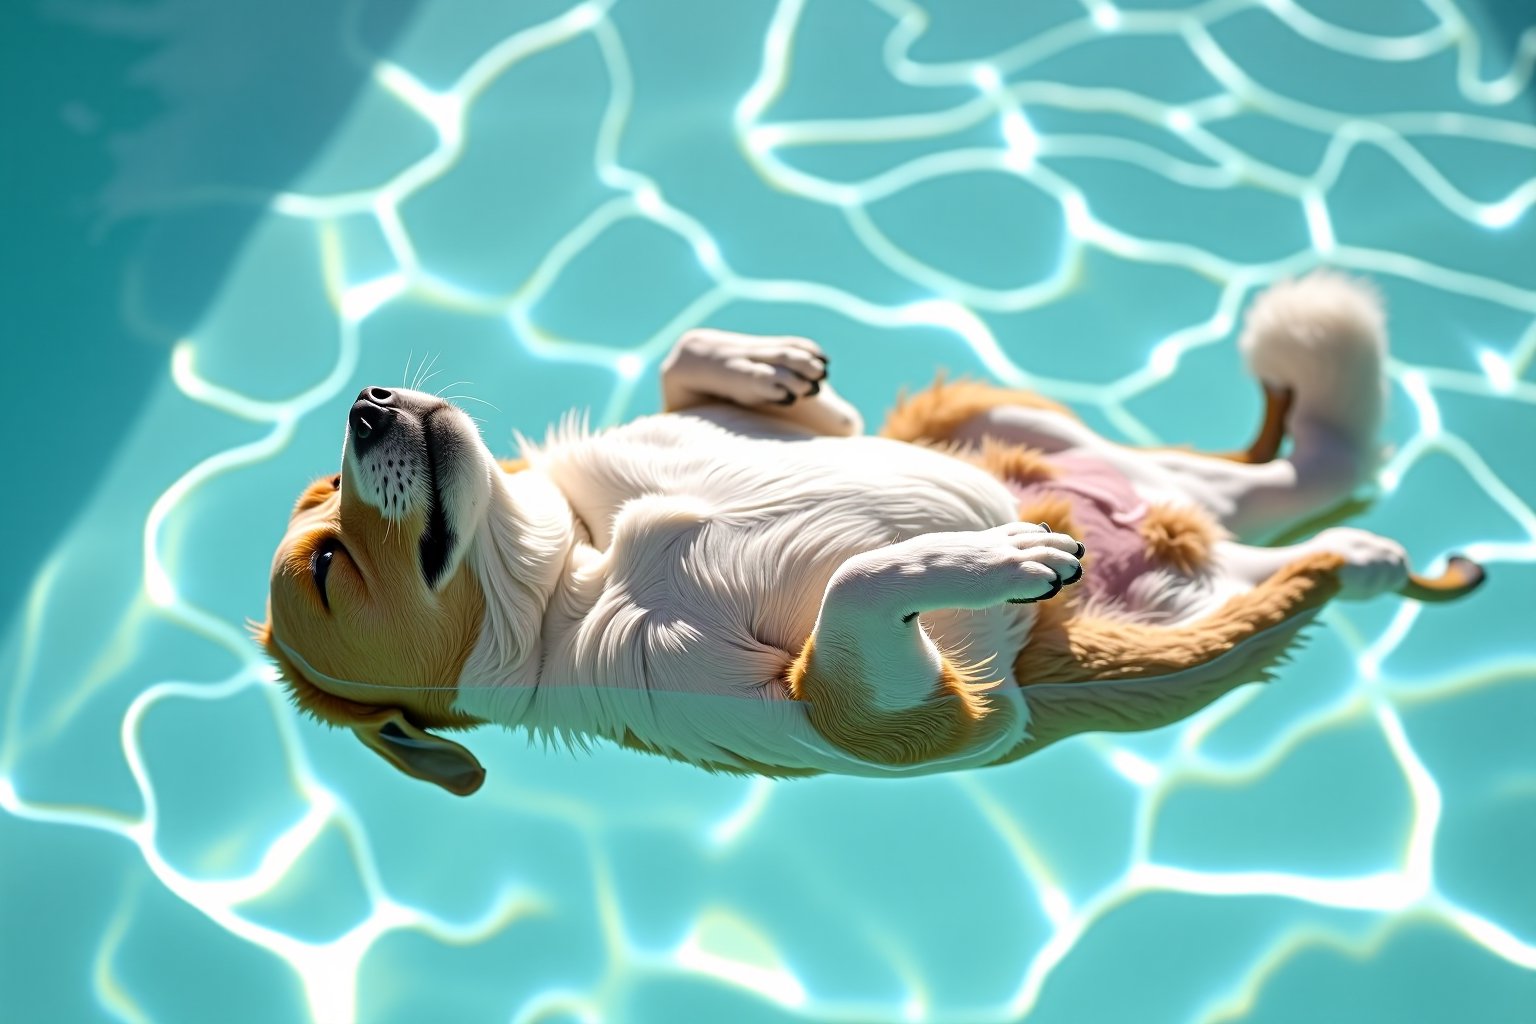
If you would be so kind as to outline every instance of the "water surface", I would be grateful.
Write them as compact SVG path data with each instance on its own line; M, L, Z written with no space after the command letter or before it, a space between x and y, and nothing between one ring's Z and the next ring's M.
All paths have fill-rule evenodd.
M940 4L936 3L422 3L382 45L364 18L343 23L363 84L303 174L260 203L225 272L162 366L86 505L48 548L4 637L0 745L0 986L14 1020L292 1021L1219 1021L1529 1019L1536 1004L1536 649L1536 463L1536 122L1530 25L1507 5L1300 2ZM472 740L490 781L465 801L391 773L355 741L295 716L242 627L262 615L268 559L302 483L336 467L349 396L430 369L430 387L465 396L499 452L576 406L604 425L657 409L656 364L678 333L697 324L816 337L833 356L840 389L875 423L897 394L944 369L1036 388L1071 403L1094 427L1132 442L1227 448L1247 440L1259 407L1234 350L1241 309L1265 283L1322 265L1373 277L1392 311L1392 452L1364 525L1401 538L1421 566L1459 549L1490 565L1488 586L1462 605L1425 609L1391 599L1334 608L1274 685L1244 689L1184 724L1143 736L1081 738L1008 768L905 781L732 779L614 749L549 752L485 729ZM178 204L222 201L189 188Z

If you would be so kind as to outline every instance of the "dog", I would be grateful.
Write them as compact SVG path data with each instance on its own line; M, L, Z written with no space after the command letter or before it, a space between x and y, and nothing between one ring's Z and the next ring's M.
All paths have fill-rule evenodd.
M1265 679L1304 625L1328 602L1397 592L1422 601L1458 598L1482 582L1482 568L1458 556L1434 579L1413 575L1401 545L1362 530L1332 526L1293 544L1258 546L1340 508L1376 471L1386 389L1384 311L1366 283L1319 271L1269 288L1250 308L1238 345L1265 395L1266 417L1249 448L1228 454L1129 447L1096 435L1068 409L1039 395L967 381L937 384L900 402L877 437L828 383L828 356L811 340L695 330L682 337L661 366L664 413L596 432L570 417L513 461L497 462L467 415L442 398L402 388L364 387L348 413L341 473L312 482L299 498L272 565L267 621L252 627L301 711L346 728L399 770L462 796L476 791L486 774L474 755L444 733L494 723L581 748L598 738L717 771L779 777L821 774L910 775L1008 763L1079 732L1147 730L1179 721L1242 683Z

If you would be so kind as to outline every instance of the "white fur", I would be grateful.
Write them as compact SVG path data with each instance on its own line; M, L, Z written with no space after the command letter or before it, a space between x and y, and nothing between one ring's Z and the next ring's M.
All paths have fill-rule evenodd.
M1293 389L1295 397L1289 421L1293 437L1313 426L1337 432L1343 439L1363 445L1376 439L1381 426L1385 399L1384 361L1386 350L1385 315L1378 294L1368 284L1330 271L1317 271L1298 280L1279 282L1261 295L1249 310L1238 346L1252 374L1267 384Z
M358 456L350 425L344 442L343 472L349 480L351 491L393 525L428 509L434 499L428 473L429 445L435 447L438 493L456 537L440 579L450 579L469 549L464 539L474 535L485 518L493 493L493 482L501 476L493 456L481 440L472 420L461 410L433 395L406 389L394 389L392 401L398 419L364 456Z
M490 495L489 510L473 536L467 557L485 593L486 618L460 680L498 680L507 699L521 696L537 681L542 629L549 599L568 564L579 527L562 495L542 475L498 473ZM498 720L516 720L517 707L501 707Z
M1294 398L1285 425L1291 444L1283 458L1253 466L1178 450L1135 450L1098 436L1081 423L1044 409L1005 406L978 417L960 430L959 437L975 443L986 437L1033 445L1047 452L1083 452L1112 463L1150 501L1190 501L1204 508L1241 539L1260 542L1290 524L1336 505L1372 477L1382 457L1378 434L1384 413L1386 340L1382 305L1370 285L1324 270L1297 280L1280 282L1259 296L1249 313L1238 344L1252 372L1265 384L1291 390Z
M1011 671L1036 617L1028 603L1076 574L1075 542L1016 522L1015 498L1005 486L967 461L934 450L877 438L845 436L847 405L826 386L809 387L819 349L801 339L750 339L721 332L691 332L668 360L664 388L673 401L724 397L756 408L714 404L595 433L568 419L540 445L523 444L529 467L492 487L467 556L488 597L480 639L459 680L459 710L573 745L631 736L669 755L695 762L750 768L750 762L858 774L909 774L991 763L1024 739L1032 708L1079 703L1090 718L1107 707L1193 708L1220 693L1220 666L1154 682L1030 688L1027 702ZM1244 350L1263 379L1297 388L1297 413L1321 425L1348 462L1374 443L1382 352L1380 312L1367 292L1337 277L1316 275L1266 295L1250 319ZM942 656L990 666L1000 683L989 697L1014 706L1014 728L944 761L897 768L858 760L824 739L784 688L785 671L814 630L818 656L849 658L874 693L874 711L910 707L934 695ZM978 419L971 431L1055 451L1084 451L1117 467L1147 500L1182 500L1202 505L1240 535L1253 505L1281 508L1282 517L1314 512L1326 488L1311 487L1308 464L1242 465L1124 449L1058 413L1009 407ZM1120 611L1125 617L1170 624L1197 616L1258 581L1296 554L1223 543L1210 570L1192 577L1164 569L1138 578ZM1353 597L1381 591L1399 579L1400 550L1334 536L1351 555ZM762 404L786 385L801 397L792 405Z
M1016 518L1011 493L984 471L949 456L878 438L829 438L785 433L785 426L739 410L713 407L697 414L653 417L595 435L566 426L545 445L524 450L531 467L512 478L531 477L563 494L568 522L586 524L590 539L579 542L571 525L564 576L545 593L538 676L496 674L506 662L484 652L526 646L526 641L494 638L508 627L491 621L460 681L459 707L471 714L569 739L592 735L620 738L624 730L665 749L686 748L693 760L732 761L718 743L725 717L766 715L778 723L753 743L768 764L847 771L853 759L830 748L809 725L783 733L784 707L783 675L816 624L829 581L852 557L935 532L985 531ZM1028 606L1001 604L968 616L966 634L949 635L944 616L923 624L931 642L945 649L969 645L968 657L996 660L1003 679L1030 621ZM646 715L633 717L636 695L668 695ZM911 698L900 679L883 682L894 704ZM978 647L990 634L997 646Z
M1035 524L1014 522L990 530L931 533L849 557L829 581L814 630L817 659L839 676L879 680L871 701L882 712L915 707L933 698L946 653L964 659L976 657L978 641L990 641L980 648L982 659L993 663L1020 649L1027 636L1027 613L997 616L987 614L1011 601L1028 602L1043 598L1081 575L1076 541ZM969 611L960 634L946 627L959 624L930 616L914 623L921 613ZM943 651L933 635L968 638L967 652ZM989 628L997 617L1006 625L1002 636L995 636ZM1003 668L996 678L1012 679L1012 673Z

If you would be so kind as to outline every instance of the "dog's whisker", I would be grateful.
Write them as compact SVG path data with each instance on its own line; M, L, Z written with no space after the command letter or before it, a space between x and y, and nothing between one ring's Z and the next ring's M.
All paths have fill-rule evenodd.
M460 411L473 422L475 423L483 429L485 425L485 421L483 417L472 414L461 408Z
M412 386L412 390L421 390L432 378L438 371L434 369L441 354L440 352L434 355L430 361L424 365L418 379Z
M458 387L462 385L474 386L473 381L463 380L459 380L440 387L434 393L441 398L443 392L451 388Z
M484 423L483 418L470 413L465 410L461 409L459 411L476 423L483 427ZM444 400L449 401L462 400L471 396L449 396Z
M414 351L413 349L408 352L407 360L400 378L403 383L410 379L410 372L411 366L414 356Z
M431 371L417 384L417 389L421 390L425 390L429 382L435 377L442 372L442 368L433 369L429 367ZM435 367L436 361L435 357L431 365Z
M490 408L499 413L502 411L496 405L478 397L470 395L462 395L457 394L444 397L448 401L470 401L477 402Z

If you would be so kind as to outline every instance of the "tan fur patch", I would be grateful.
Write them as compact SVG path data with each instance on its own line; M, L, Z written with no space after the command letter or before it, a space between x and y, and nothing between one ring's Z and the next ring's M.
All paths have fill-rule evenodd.
M1061 533L1081 540L1081 534L1075 521L1070 497L1060 493L1043 493L1020 505L1018 512L1020 521L1047 524L1052 532ZM1082 590L1076 587L1066 587L1048 601L1036 603L1036 625L1032 628L1038 631L1040 620L1068 617L1076 612ZM1088 548L1081 561L1085 574L1092 571L1094 552Z
M1208 513L1194 506L1159 503L1150 506L1138 530L1151 558L1186 575L1192 575L1204 569L1210 562L1214 546L1223 536L1221 529Z
M785 682L793 699L808 703L811 722L825 738L846 752L871 763L891 765L915 764L954 754L1009 727L1015 714L1010 704L991 705L985 694L997 685L996 680L987 680L983 666L967 666L945 659L932 697L919 706L895 711L879 710L872 701L873 682L860 673L829 672L815 662L815 637L811 637L788 670Z
M1209 616L1180 626L1153 626L1103 618L1044 614L1051 603L1044 603L1029 642L1014 663L1021 685L1162 677L1202 665L1287 620L1320 607L1337 594L1340 586L1337 575L1344 558L1334 553L1322 552L1303 556L1250 591L1234 596Z
M969 455L970 460L999 479L1023 486L1027 486L1055 479L1059 476L1059 471L1046 455L1038 449L1022 445L1008 444L988 436L983 441L979 451Z
M249 624L254 641L264 649L277 666L280 677L287 685L289 698L300 711L321 722L333 726L352 726L378 709L336 696L321 689L273 643L270 622Z
M1250 592L1233 598L1214 614L1196 622L1176 627L1151 627L1059 613L1050 601L1042 605L1030 644L1015 662L1030 709L1029 737L993 764L1006 764L1082 731L1142 731L1177 722L1240 684L1266 680L1297 638L1295 629L1276 628L1325 603L1338 592L1341 556L1324 553L1301 558ZM1171 692L1158 686L1156 679L1199 667L1234 652L1238 657L1223 663L1221 676L1192 681ZM1044 701L1028 697L1031 692L1050 694Z
M1005 388L971 380L947 382L941 374L929 388L910 396L903 394L878 433L883 437L918 443L946 442L964 424L975 417L1000 406L1019 406L1049 410L1076 418L1070 409L1053 400L1029 391Z
M340 474L334 474L313 480L300 495L295 504L292 515L296 515L322 504L327 500L337 491L340 481Z
M258 627L258 638L281 671L297 707L330 724L355 725L362 716L382 708L400 708L420 728L452 728L477 724L477 720L453 709L457 679L477 639L484 612L484 595L472 572L464 564L434 593L428 590L419 570L416 542L424 523L424 511L400 523L386 524L378 512L335 484L335 476L311 483L300 500L273 565L269 622ZM324 607L314 582L311 560L317 546L334 538L342 545L333 556L327 584L331 608ZM339 688L310 679L276 643L275 638L294 649L320 673L369 685Z
M1053 532L1063 533L1081 540L1074 517L1072 501L1069 496L1059 493L1043 493L1020 504L1018 511L1020 522L1047 523ZM1093 552L1089 551L1085 559L1090 556Z

